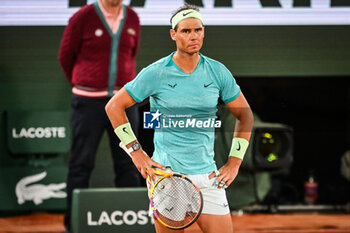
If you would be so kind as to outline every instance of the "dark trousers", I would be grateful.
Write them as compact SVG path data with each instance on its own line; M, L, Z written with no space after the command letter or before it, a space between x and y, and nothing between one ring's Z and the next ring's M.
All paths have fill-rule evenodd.
M72 124L73 130L72 134L73 140L67 180L67 209L65 217L65 225L67 230L70 230L70 224L72 201L72 193L74 189L88 188L90 177L94 167L96 152L101 139L105 130L107 131L112 154L114 170L115 174L114 183L116 187L133 187L142 185L139 173L129 156L119 146L120 139L115 135L114 130L105 112L105 106L110 98L102 98L98 99L81 97L73 95L72 102ZM126 114L136 136L137 136L139 119L138 108L136 105L126 109Z

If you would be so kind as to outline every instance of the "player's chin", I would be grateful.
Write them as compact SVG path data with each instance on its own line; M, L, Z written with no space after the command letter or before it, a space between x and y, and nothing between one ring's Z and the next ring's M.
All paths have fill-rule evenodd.
M197 48L188 49L187 52L190 54L194 54L199 52L200 48L199 47Z
M192 50L199 50L201 46L198 44L194 44L187 47L189 48L187 49Z

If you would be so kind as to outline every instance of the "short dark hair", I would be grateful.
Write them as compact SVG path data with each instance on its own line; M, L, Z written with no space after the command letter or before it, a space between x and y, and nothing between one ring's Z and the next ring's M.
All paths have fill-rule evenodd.
M172 20L175 15L180 12L186 10L191 9L196 11L199 12L199 8L197 6L186 3L184 3L186 4L182 6L172 13L173 14L170 20L170 24L172 24ZM176 32L177 28L177 24L174 29Z

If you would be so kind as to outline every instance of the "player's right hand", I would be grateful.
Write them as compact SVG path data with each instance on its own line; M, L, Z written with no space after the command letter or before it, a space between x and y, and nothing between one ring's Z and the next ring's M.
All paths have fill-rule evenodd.
M147 171L151 177L153 181L156 177L156 176L152 170L152 166L155 167L159 168L163 170L165 169L164 166L154 161L141 149L138 150L131 153L132 159L133 162L138 170L141 174L143 178L146 178L147 176Z

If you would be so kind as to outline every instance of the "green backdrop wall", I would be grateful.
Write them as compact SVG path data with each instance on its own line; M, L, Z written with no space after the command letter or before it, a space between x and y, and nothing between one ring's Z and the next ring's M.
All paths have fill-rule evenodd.
M235 76L243 79L247 77L290 77L294 78L313 77L349 76L350 72L350 26L206 26L205 44L202 51L205 55L221 61L228 67ZM64 27L42 26L10 27L0 27L0 111L1 115L0 124L0 168L15 166L24 163L25 157L10 154L6 142L5 116L7 111L27 110L34 111L70 111L71 90L59 66L57 57L60 41ZM173 51L175 47L169 36L169 27L161 26L143 26L141 44L137 60L138 70ZM91 182L93 187L103 187L112 186L112 171L107 140L104 136L98 152L96 167ZM69 153L60 155L60 164L66 163Z

